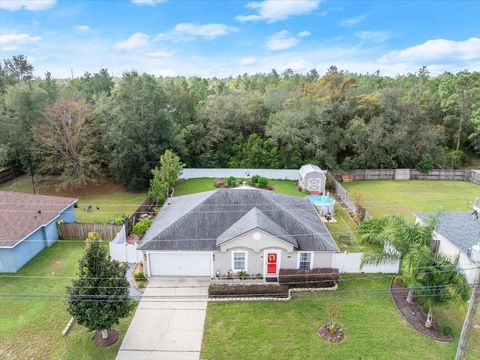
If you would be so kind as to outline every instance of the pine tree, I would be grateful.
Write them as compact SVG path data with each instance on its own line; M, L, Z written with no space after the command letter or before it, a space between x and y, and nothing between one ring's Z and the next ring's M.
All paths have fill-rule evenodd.
M108 339L108 331L114 324L118 324L120 319L126 317L129 313L131 309L131 304L129 296L129 283L126 278L126 266L119 262L111 260L104 245L94 240L87 240L87 246L84 254L79 263L79 269L78 278L73 281L71 286L67 288L68 297L67 304L67 310L79 324L84 326L91 331L100 331L103 339ZM91 232L88 237L91 238Z

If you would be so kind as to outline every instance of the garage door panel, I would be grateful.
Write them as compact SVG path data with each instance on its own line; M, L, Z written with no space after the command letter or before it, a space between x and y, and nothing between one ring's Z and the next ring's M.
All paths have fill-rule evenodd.
M212 261L210 253L149 253L150 263L151 276L211 276L211 266Z

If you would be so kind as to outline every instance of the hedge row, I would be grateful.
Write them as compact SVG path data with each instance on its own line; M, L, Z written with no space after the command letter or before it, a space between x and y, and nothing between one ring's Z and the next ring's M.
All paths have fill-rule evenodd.
M291 288L295 287L298 288L325 288L334 287L340 277L338 269L330 268L317 268L310 270L286 269L280 269L279 276L279 283L286 285Z
M209 287L209 295L212 296L225 295L249 297L260 297L265 296L284 297L288 297L288 287L284 285L272 284L211 284Z

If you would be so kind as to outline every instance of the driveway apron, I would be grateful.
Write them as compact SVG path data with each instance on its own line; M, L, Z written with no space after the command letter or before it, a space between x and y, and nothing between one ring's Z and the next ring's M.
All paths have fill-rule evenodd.
M199 360L207 305L209 279L203 278L156 277L151 279L137 308L133 319L126 334L116 358L118 360Z

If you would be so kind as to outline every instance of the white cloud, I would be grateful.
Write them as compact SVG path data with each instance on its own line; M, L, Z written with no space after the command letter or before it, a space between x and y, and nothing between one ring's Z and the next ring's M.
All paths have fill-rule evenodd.
M300 32L296 35L301 38L307 37L311 35L311 32L309 31L303 31L301 32Z
M20 45L26 43L34 43L43 39L38 36L32 36L26 33L22 34L8 34L0 35L0 49L4 51L13 51L19 48Z
M405 62L414 63L436 61L468 61L480 59L480 38L471 38L464 41L457 41L441 39L428 40L422 44L414 46L401 50L391 51L380 58L380 63Z
M299 38L298 38L291 34L287 30L283 30L267 38L265 43L265 47L269 50L283 50L288 49L295 46L299 43Z
M153 58L164 58L173 56L176 53L173 51L157 51L155 52L149 52L145 54L147 56Z
M346 27L352 27L358 25L358 24L363 22L366 20L367 16L366 14L363 14L356 17L350 18L349 18L341 20L340 25Z
M367 42L380 43L381 43L387 40L390 36L387 32L379 31L360 31L355 33L355 37L356 36L363 41Z
M75 30L82 31L89 31L91 29L89 25L81 24L83 25L78 25L74 27Z
M38 11L47 9L52 7L56 4L56 0L0 0L0 8L12 11L23 9L31 11Z
M190 41L200 37L209 40L228 35L239 30L236 28L222 24L214 23L207 24L189 23L179 23L171 30L165 33L158 34L155 40L160 41L166 40L183 41Z
M138 5L150 5L152 6L157 4L160 3L166 2L168 0L131 0L132 3Z
M146 34L139 32L132 34L128 39L121 41L115 43L114 46L115 48L125 50L130 50L142 48L147 46L148 45L148 41L150 37Z
M252 65L256 63L257 61L258 60L254 57L252 56L248 56L240 59L240 65Z
M242 15L236 16L236 19L241 22L258 21L266 21L270 23L287 19L291 16L306 15L316 10L322 0L285 0L281 1L275 0L266 0L261 2L253 2L247 3L246 7L255 10L256 14Z

